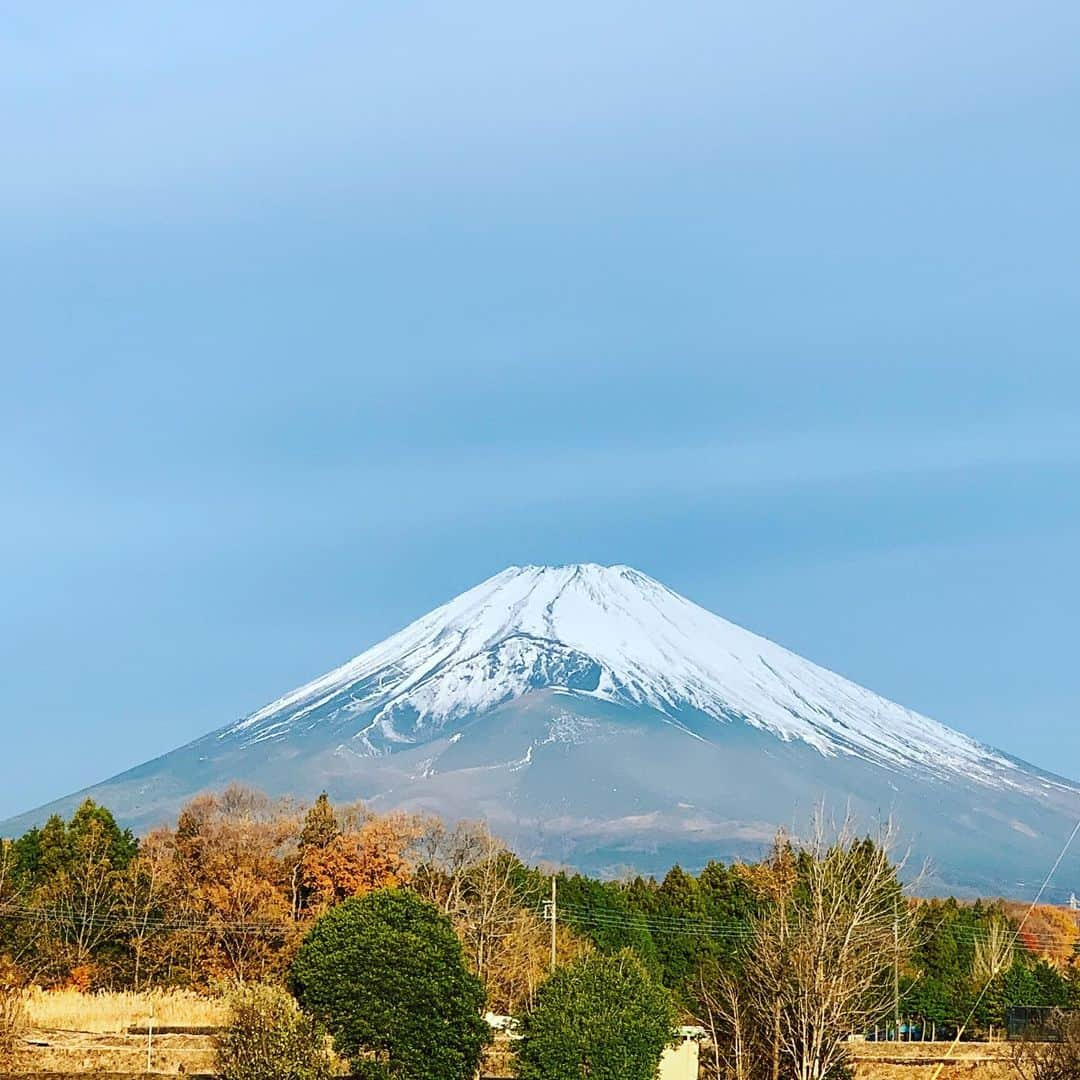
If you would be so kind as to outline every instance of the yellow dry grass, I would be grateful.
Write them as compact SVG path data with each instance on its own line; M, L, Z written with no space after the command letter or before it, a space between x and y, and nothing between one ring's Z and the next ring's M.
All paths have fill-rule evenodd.
M31 1027L39 1029L115 1034L123 1033L130 1026L145 1026L152 1017L154 1026L193 1027L223 1025L227 1010L224 1000L181 990L158 990L142 993L84 993L73 989L49 991L36 989L27 994L26 1005L27 1019Z

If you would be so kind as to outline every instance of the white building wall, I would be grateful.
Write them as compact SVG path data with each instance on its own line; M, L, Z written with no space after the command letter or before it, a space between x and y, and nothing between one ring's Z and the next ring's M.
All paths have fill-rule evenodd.
M659 1080L698 1080L699 1058L699 1044L696 1039L688 1038L665 1050L661 1060L659 1071Z

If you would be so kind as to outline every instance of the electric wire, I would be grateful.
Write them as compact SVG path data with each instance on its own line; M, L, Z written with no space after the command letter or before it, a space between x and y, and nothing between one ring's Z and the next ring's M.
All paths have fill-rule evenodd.
M1014 947L1022 932L1025 924L1038 905L1054 874L1057 870L1080 830L1080 818L1073 829L1046 876L1040 888L1012 937L1012 946ZM976 999L964 1022L958 1030L955 1038L944 1055L931 1080L939 1080L946 1064L957 1048L967 1027L970 1023L987 992L993 979L986 982Z

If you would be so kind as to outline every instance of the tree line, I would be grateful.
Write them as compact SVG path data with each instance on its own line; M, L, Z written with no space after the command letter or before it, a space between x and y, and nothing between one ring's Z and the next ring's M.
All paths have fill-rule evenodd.
M846 1035L908 1026L947 1035L966 1024L972 1033L1002 1024L1010 1006L1072 1007L1080 1003L1080 962L1024 932L1004 903L911 900L904 894L889 832L861 837L845 823L829 830L820 819L799 844L780 835L769 854L754 864L710 862L696 874L674 865L662 879L638 876L612 881L526 865L481 825L335 805L324 795L307 808L236 786L189 801L174 824L138 839L89 799L67 820L57 817L0 846L0 948L6 980L86 988L214 987L223 983L288 983L314 926L349 900L387 891L414 897L451 929L488 1010L518 1017L532 1016L551 981L552 931L545 902L555 878L558 916L554 945L556 969L570 971L590 957L613 959L621 971L640 971L684 1021L707 1029L711 1072L738 1080L839 1074Z

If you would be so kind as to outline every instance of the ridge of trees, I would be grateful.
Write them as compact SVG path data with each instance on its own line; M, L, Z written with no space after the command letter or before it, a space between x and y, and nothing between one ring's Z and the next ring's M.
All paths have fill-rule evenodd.
M158 829L139 840L89 799L66 821L57 817L17 839L0 842L0 955L3 971L43 985L141 989L157 986L209 987L222 980L283 982L303 939L321 915L350 899L392 886L415 893L448 919L494 1013L528 1014L550 970L551 931L542 906L550 892L551 872L525 865L481 825L402 814L376 814L361 805L336 806L324 795L307 808L236 786L189 801L172 827ZM857 996L863 1016L882 1014L882 1026L894 1025L897 1017L948 1032L975 1010L975 1029L1001 1025L1010 1006L1072 1007L1080 1003L1080 961L1072 945L1080 936L1067 914L1041 910L1019 936L1016 907L1002 902L906 899L880 839L848 838L798 849L784 841L755 865L711 862L696 874L674 865L662 879L638 876L612 882L558 870L557 962L561 967L591 955L632 954L650 978L670 991L684 1018L729 1033L752 1006L744 990L792 976L798 920L809 920L824 886L814 876L843 850L847 918L858 918L880 961ZM856 910L861 881L876 880L875 907ZM811 950L817 961L837 945L822 935ZM789 943L770 952L766 943Z

